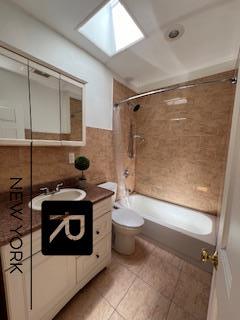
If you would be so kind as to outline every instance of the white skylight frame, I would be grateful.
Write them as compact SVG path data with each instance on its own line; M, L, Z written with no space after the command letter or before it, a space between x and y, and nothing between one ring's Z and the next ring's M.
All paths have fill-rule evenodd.
M145 38L144 34L134 19L126 8L120 0L110 0L96 12L86 21L84 23L77 27L77 31L79 32L91 42L109 56L112 56L120 52L137 43Z

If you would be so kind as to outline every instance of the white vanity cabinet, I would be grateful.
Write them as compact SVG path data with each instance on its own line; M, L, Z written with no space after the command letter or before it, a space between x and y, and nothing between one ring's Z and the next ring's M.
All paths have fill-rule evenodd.
M30 235L23 237L23 251L25 259L22 266L23 274L16 272L10 273L9 262L11 257L10 253L11 249L9 245L5 245L1 249L2 266L4 277L5 289L8 313L9 320L51 320L78 291L98 273L110 263L111 259L111 214L112 202L110 197L93 205L93 254L90 256L44 256L41 252L41 230L33 232L32 281L32 305L33 309L30 311L31 297L30 293L31 275L31 266L29 254L30 250Z
M32 296L33 300L33 309L30 311L30 276L30 259L26 259L23 264L23 275L11 273L8 271L5 272L5 278L7 298L8 303L9 319L27 320L28 319L34 320L41 319L52 319L51 314L62 301L65 301L65 297L69 294L76 283L75 270L75 261L74 257L58 256L43 256L40 252L33 256L33 292Z

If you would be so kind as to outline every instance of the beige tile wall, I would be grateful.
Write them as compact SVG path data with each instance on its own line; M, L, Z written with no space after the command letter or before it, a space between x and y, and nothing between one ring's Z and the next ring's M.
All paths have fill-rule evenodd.
M68 152L74 152L76 156L78 155L85 155L90 159L91 163L90 168L86 171L86 176L89 182L96 183L102 182L108 180L115 180L115 172L112 148L112 132L113 131L93 128L87 128L87 143L85 147L33 147L33 184L42 184L60 179L79 176L80 172L75 169L73 165L68 163ZM28 147L6 147L0 146L0 193L9 190L9 178L15 176L24 178L22 185L27 187L30 183L30 152Z
M152 96L142 99L141 103L144 107L136 114L137 131L145 136L145 143L137 147L136 170L136 191L149 196L214 214L218 213L220 208L226 162L232 111L234 100L235 86L229 83L220 83L212 85L206 85ZM231 76L232 72L223 73L205 79L226 77ZM174 100L187 99L187 103L171 105Z

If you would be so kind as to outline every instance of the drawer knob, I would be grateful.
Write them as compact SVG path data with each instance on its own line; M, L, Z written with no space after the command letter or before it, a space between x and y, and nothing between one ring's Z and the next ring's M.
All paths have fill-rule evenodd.
M99 229L98 231L97 229L96 234L99 235L100 233Z
M100 257L99 254L96 254L96 258L98 259Z

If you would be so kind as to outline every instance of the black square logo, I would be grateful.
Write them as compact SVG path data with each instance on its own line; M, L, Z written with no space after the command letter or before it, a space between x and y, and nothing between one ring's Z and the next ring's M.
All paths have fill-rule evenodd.
M42 204L42 253L45 255L91 255L93 250L93 204L89 201L44 201Z

